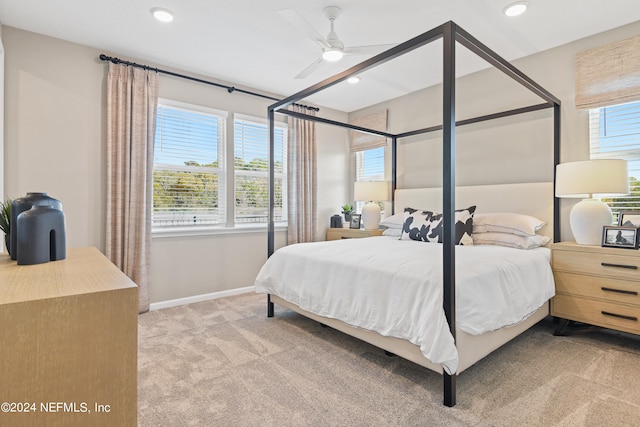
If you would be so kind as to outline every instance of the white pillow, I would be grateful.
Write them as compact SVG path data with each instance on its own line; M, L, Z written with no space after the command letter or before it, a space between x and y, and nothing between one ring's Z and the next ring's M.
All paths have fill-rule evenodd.
M396 237L400 237L402 233L402 228L392 228L390 227L383 231L382 235L385 236Z
M491 232L476 234L472 235L474 245L496 245L522 249L529 249L543 246L550 241L549 237L537 235L531 236L522 236L509 233L501 233Z
M528 215L512 213L488 213L484 214L478 214L474 215L473 226L474 224L473 234L480 233L488 233L493 232L514 234L521 236L534 236L546 223L539 219Z
M390 228L397 228L401 229L404 223L404 212L403 212L384 218L380 223L380 225Z

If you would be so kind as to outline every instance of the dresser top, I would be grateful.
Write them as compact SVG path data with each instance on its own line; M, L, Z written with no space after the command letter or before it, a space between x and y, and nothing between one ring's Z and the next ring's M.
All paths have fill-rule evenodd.
M131 288L135 290L137 286L95 247L66 249L66 259L33 265L19 265L6 254L0 254L0 305L14 303L108 291Z
M567 241L563 242L558 242L551 244L551 248L555 250L565 250L577 252L583 252L616 255L633 256L640 257L640 250L614 247L608 247L585 245L580 245L573 241L570 242Z

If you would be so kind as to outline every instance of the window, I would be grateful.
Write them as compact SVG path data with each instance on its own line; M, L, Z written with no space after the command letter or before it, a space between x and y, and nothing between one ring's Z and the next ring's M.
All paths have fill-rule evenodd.
M226 140L225 131L226 113L207 108L165 100L161 100L158 106L154 152L152 230L159 230L180 227L196 227L222 225L226 223L225 194L225 160L224 149Z
M384 168L385 147L379 147L356 152L356 181L382 181L385 179ZM356 201L356 212L360 212L367 201ZM381 202L381 209L384 210L384 204Z
M602 200L610 205L615 217L620 211L629 210L640 210L640 101L593 109L590 110L590 158L595 159L624 159L628 161L630 185L630 195L606 199Z
M236 115L234 120L235 213L234 218L236 223L266 223L268 219L268 148L269 128L267 122L260 119ZM275 204L274 219L277 223L286 221L287 210L286 199L286 167L287 127L283 124L276 124L274 144L275 150L274 160L275 190Z

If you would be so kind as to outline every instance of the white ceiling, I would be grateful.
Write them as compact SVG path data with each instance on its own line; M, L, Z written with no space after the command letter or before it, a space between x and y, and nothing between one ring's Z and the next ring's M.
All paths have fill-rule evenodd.
M400 43L447 21L453 21L507 60L512 60L640 20L640 6L637 0L529 0L529 10L523 16L508 18L501 12L512 0L189 0L0 0L0 23L93 47L98 50L113 53L119 57L178 69L285 97L295 93L366 59L362 56L351 56L334 65L325 64L305 79L294 79L296 75L319 57L321 48L282 17L278 10L293 9L325 37L329 31L329 23L322 10L328 6L339 6L343 12L335 23L335 32L347 46ZM348 112L440 82L439 54L434 45L368 73L357 86L344 84L314 96L306 101ZM485 65L468 54L459 56L458 67L459 74L475 71ZM173 23L160 23L151 16L150 9L157 6L168 8L176 14Z

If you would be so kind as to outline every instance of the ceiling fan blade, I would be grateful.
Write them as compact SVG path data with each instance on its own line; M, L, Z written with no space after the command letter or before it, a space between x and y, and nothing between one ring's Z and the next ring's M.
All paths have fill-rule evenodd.
M302 71L297 75L296 74L295 79L301 79L305 78L318 68L324 61L322 57L320 57L314 62L309 66Z
M345 47L344 52L346 54L357 54L362 55L377 54L396 46L396 44L381 44L379 45L356 46L350 47Z
M304 34L309 38L319 44L322 48L327 48L331 47L327 40L317 31L303 18L293 9L284 9L277 11L283 18L289 22L289 24L296 28Z

